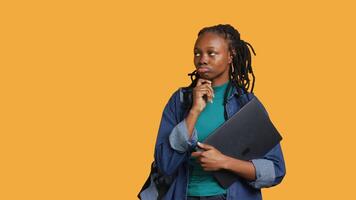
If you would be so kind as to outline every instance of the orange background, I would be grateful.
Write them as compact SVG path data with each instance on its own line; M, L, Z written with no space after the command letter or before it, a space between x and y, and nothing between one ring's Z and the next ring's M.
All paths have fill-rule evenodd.
M347 0L331 1L206 1L199 1L47 1L4 1L0 3L0 170L0 199L87 199L134 199L146 178L153 155L154 144L163 108L171 94L179 87L188 85L190 80L187 74L193 71L193 46L198 32L201 28L221 23L230 23L240 31L242 38L252 44L258 55L252 59L256 78L255 93L265 105L273 121L284 137L282 145L287 167L287 174L283 182L276 187L263 190L264 200L293 199L349 199L354 195L355 165L354 158L355 148L354 107L355 65L354 53L355 39L355 4Z

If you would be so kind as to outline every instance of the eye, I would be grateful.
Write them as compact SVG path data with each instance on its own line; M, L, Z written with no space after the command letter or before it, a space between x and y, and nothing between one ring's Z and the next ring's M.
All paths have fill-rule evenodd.
M211 56L215 56L216 54L216 52L209 52L210 57Z
M198 57L199 55L200 57L200 53L196 52L194 52L194 56Z

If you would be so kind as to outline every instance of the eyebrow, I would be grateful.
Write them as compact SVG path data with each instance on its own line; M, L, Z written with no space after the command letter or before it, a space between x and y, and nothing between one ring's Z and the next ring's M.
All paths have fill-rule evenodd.
M215 47L211 46L206 47L209 49L215 49ZM195 47L194 50L200 50L200 49Z

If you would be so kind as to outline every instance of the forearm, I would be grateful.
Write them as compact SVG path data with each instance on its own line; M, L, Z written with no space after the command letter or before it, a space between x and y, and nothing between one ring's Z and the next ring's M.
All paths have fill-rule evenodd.
M187 126L188 132L188 137L191 138L196 122L200 113L197 111L193 109L192 108L189 112L189 113L185 120Z
M199 114L197 112L191 111L190 111L185 119L176 125L172 130L169 136L169 142L172 148L177 151L181 153L183 153L190 149L195 147L197 140L197 132L195 128L195 124L197 120Z
M226 161L223 166L223 169L225 169L233 172L243 178L249 181L257 180L256 179L256 171L254 166L252 162L250 161L246 161L237 159L227 156L226 157Z

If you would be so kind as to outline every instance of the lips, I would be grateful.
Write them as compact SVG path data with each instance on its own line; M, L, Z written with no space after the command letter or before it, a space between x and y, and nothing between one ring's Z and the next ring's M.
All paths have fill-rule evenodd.
M197 70L198 73L204 73L210 71L210 69L206 67L199 67Z

